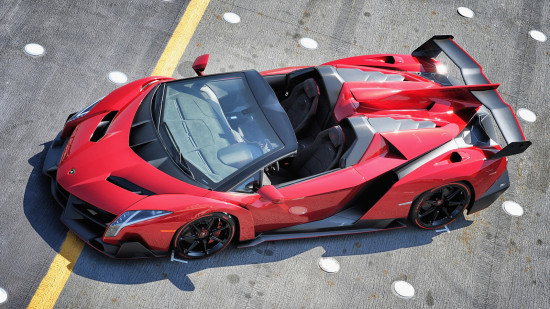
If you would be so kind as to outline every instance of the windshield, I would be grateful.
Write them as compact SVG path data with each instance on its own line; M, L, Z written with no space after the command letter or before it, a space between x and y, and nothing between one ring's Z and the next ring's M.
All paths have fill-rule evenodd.
M265 117L257 103L242 73L215 76L168 82L164 93L159 130L167 147L180 167L198 181L212 187L240 169L263 157L270 152L281 148L283 144Z

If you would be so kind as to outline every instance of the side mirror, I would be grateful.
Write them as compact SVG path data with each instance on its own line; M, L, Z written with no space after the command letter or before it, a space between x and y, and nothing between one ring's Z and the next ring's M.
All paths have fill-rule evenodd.
M203 71L204 71L207 65L209 58L209 54L205 54L196 58L192 66L193 69L199 77L204 75Z
M272 185L268 185L260 188L257 192L261 197L269 201L274 204L282 204L284 201L284 196L280 193L281 192Z

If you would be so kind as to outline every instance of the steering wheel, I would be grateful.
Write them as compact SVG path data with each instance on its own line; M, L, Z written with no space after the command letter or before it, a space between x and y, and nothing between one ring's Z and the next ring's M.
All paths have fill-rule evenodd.
M278 160L272 164L268 166L264 169L264 171L269 177L269 175L273 175L273 173L278 172L280 168Z

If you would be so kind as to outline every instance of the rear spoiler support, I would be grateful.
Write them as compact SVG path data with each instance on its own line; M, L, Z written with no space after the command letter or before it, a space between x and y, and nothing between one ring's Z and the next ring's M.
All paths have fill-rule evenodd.
M498 93L495 89L489 89L487 90L473 90L469 92L480 101L491 113L507 144L502 150L492 156L491 160L521 153L525 151L532 143L526 140L524 135L512 109L508 104L504 102ZM453 36L449 35L440 35L433 37L412 52L412 56L419 57L436 58L442 51L446 54L460 70L463 78L466 85L483 85L491 83L483 73L480 65L453 40Z

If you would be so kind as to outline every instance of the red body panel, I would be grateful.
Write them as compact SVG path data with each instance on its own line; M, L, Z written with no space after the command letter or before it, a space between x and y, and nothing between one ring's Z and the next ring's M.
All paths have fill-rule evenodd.
M460 149L459 153L463 159L460 163L452 163L449 158L452 151L439 156L406 176L396 183L389 192L372 207L361 219L368 220L384 219L389 217L396 218L407 218L410 207L415 198L419 196L418 192L424 192L437 186L456 181L466 181L473 187L476 193L476 198L478 198L495 182L506 169L506 160L502 159L493 161L484 160L488 155L481 150L476 148Z
M331 215L339 211L350 196L350 194L355 187L364 183L364 179L352 168L348 168L315 178L307 180L296 185L287 186L279 189L285 198L284 204L274 204L259 197L255 201L248 204L247 207L254 217L256 233L319 220ZM292 211L297 208L300 211Z
M250 213L244 209L235 205L204 197L190 195L172 194L149 196L126 210L137 210L141 209L154 210L162 210L173 211L172 215L138 223L127 227L122 230L116 238L104 238L107 243L118 244L127 241L135 241L136 239L147 245L154 250L166 250L169 246L175 232L182 226L182 222L188 222L206 214L216 212L223 212L231 215L238 219L240 236L241 240L249 239L254 237L253 219Z
M459 131L458 125L454 124L449 124L441 128L412 130L401 132L385 132L380 134L401 152L407 160L413 159L449 141L457 135Z

